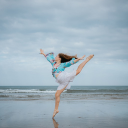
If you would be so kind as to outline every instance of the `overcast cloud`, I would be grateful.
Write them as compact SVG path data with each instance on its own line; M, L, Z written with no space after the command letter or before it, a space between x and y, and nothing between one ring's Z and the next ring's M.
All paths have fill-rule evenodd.
M67 53L71 55L77 54L78 57L82 57L84 55L88 56L91 54L95 54L94 58L87 63L80 74L76 77L72 83L72 85L128 85L128 17L128 0L67 0L63 1L57 0L12 0L0 0L0 85L58 85L55 81L55 79L52 75L52 65L48 62L44 56L39 54L40 47L44 50L45 54L50 52L54 52L55 56L60 52ZM81 60L76 64L64 70L71 72L74 68L75 70L83 60Z

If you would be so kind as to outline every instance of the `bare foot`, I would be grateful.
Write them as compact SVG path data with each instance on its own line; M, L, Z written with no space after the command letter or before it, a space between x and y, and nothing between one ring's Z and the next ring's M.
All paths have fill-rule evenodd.
M54 116L60 111L55 109L53 113L53 117L52 118L54 118Z
M90 56L86 58L87 62L91 59L93 58L94 54L91 54Z

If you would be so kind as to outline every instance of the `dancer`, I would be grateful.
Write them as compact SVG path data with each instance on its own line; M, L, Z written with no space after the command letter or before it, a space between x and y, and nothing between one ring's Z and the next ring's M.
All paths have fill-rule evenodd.
M87 57L85 61L84 61L78 66L77 70L73 70L73 71L69 73L69 72L64 71L65 69L65 68L69 67L74 64L78 62L80 60L84 60L82 59L86 56L85 55L80 58L77 58L77 55L73 56L68 55L63 53L59 53L56 57L54 57L54 53L53 52L46 54L44 52L41 48L40 50L40 54L43 54L47 60L51 63L52 67L52 74L54 78L55 78L57 83L59 83L59 85L55 94L55 107L52 118L54 118L54 116L60 111L58 110L60 99L60 94L66 89L70 89L71 85L70 87L69 82L73 82L73 80L77 74L78 75L81 71L82 69L89 60L93 58L94 54L92 54L88 57Z

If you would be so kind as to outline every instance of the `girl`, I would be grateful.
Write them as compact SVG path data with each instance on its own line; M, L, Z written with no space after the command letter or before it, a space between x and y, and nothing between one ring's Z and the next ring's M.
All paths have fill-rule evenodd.
M52 67L52 74L54 78L55 78L57 83L59 83L59 85L55 94L55 107L52 118L54 118L54 116L60 111L58 110L60 99L60 94L66 89L70 89L69 81L70 82L72 82L75 77L75 76L79 74L86 63L92 58L93 58L94 54L92 54L88 57L87 57L85 61L84 61L78 66L77 70L73 70L73 71L69 73L64 71L66 67L70 67L72 65L76 63L80 60L84 60L82 59L86 56L85 55L80 58L77 58L77 55L73 56L68 55L66 54L60 53L55 57L54 58L54 53L52 52L45 55L44 51L41 48L40 50L41 54L43 54L47 60L51 63Z

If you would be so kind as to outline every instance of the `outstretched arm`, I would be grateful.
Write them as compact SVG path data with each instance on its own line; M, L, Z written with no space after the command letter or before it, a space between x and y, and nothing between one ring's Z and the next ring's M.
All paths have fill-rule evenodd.
M64 68L69 67L74 64L78 62L80 60L84 60L82 59L86 56L85 55L80 58L76 58L78 59L72 58L69 62L65 62L64 64Z
M40 54L44 54L42 55L46 56L43 50L41 48L40 50Z
M65 62L64 64L64 68L69 67L74 64L78 62L80 60L78 59L72 58L69 62Z
M80 60L84 60L82 59L86 56L85 55L81 57L74 60L75 63Z
M44 53L42 49L40 49L41 54L40 52L41 55L42 53L51 64L53 67L53 65L55 61L54 53L53 52L46 54Z

